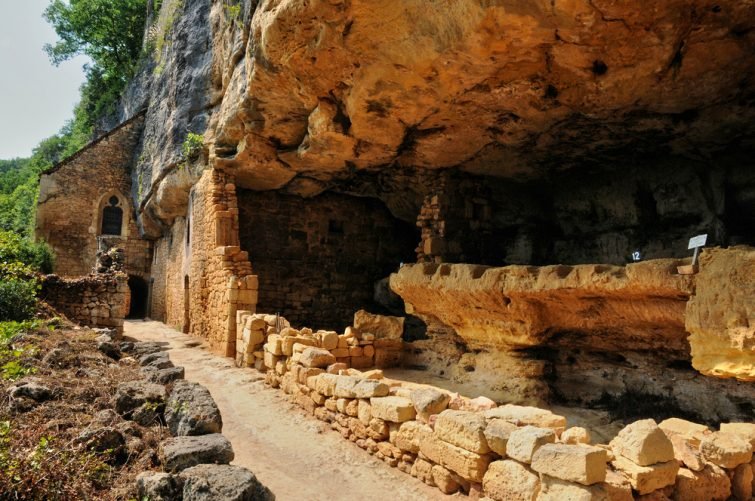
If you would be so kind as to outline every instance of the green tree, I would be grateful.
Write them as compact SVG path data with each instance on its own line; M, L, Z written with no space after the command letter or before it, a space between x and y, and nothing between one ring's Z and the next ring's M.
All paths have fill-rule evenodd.
M89 56L94 64L85 66L88 81L82 86L82 100L78 107L80 112L74 123L82 123L91 128L97 118L110 111L133 74L142 49L142 41L147 11L147 0L52 0L44 12L44 17L53 27L60 38L58 43L45 45L45 49L54 65L79 55Z

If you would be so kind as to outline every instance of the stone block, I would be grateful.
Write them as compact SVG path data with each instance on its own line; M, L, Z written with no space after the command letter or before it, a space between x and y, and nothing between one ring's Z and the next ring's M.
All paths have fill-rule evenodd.
M510 460L502 460L491 463L484 476L482 484L485 495L496 501L536 501L540 489L540 480L538 475L523 464Z
M371 406L368 400L358 400L357 417L363 424L368 425L372 418Z
M618 455L611 463L615 469L619 470L628 478L633 489L637 491L640 495L648 494L656 490L675 484L676 480L676 475L679 469L679 463L675 460L648 466L642 466L637 464L631 460Z
M431 471L433 480L438 489L442 492L447 495L453 494L459 490L461 486L457 479L458 477L447 469L439 465L434 465Z
M552 429L546 428L540 428L529 425L511 432L507 443L506 450L507 455L512 458L527 464L531 462L534 454L539 448L548 443L555 443L556 438L555 433Z
M355 376L337 375L335 381L335 386L333 392L333 396L344 398L356 398L355 387L362 381L361 378Z
M700 450L706 460L726 469L733 469L741 464L748 463L752 460L753 455L751 443L737 435L730 433L716 432L707 436L701 441Z
M222 434L209 434L198 436L184 436L166 439L160 446L160 455L163 466L168 472L177 472L196 465L205 463L228 464L234 459L234 453L230 443Z
M614 454L622 456L641 466L647 466L670 461L674 459L674 450L671 441L652 419L647 419L634 422L622 429L610 443L611 448Z
M328 331L323 331L320 336L320 340L322 348L329 350L335 350L338 346L338 335L336 332Z
M555 414L550 411L535 407L507 404L496 408L485 411L485 417L491 419L496 418L505 420L519 426L524 426L529 425L544 428L550 428L560 434L566 427L566 418Z
M487 453L491 451L484 434L487 423L484 417L480 414L464 411L447 409L440 413L437 417L434 428L435 433L440 439L457 446L476 453L483 454Z
M572 427L566 429L559 438L560 442L568 444L590 444L591 440L590 432L586 429L581 427Z
M600 483L588 486L570 482L557 478L546 475L541 475L541 489L536 501L633 501L633 497L629 486L624 487L615 485L610 483Z
M423 436L420 442L420 452L432 461L443 466L456 473L465 479L474 482L481 482L492 459L492 455L488 454L479 454L466 450L443 441L438 438L434 435Z
M509 437L512 432L518 429L517 426L507 421L500 419L493 419L488 422L484 432L487 442L491 450L504 458L507 456L506 448Z
M348 358L349 356L349 352L348 348L338 348L330 351L337 358Z
M732 498L737 501L751 501L753 497L753 471L751 465L748 463L737 466L733 471L729 472L729 476L731 481Z
M750 443L753 448L755 448L755 423L749 423L740 422L736 423L722 423L720 426L720 431L724 433L728 433L736 435Z
M336 358L328 351L322 348L310 347L302 352L299 362L306 367L311 367L324 368L336 362Z
M433 434L433 430L428 425L415 421L408 421L401 424L395 439L395 445L402 450L416 455L420 449L420 442L425 437Z
M708 464L700 471L694 471L684 468L679 469L677 474L675 486L674 499L680 501L724 501L730 498L731 486L730 480L725 471L716 465Z
M272 334L267 337L267 342L265 345L264 351L272 354L276 356L282 356L283 354L281 337L277 334Z
M534 471L560 479L589 486L604 481L606 477L608 456L606 450L586 445L554 444L545 444L533 454L531 466Z
M406 398L395 396L379 397L371 398L370 403L372 407L372 415L383 420L399 423L415 419L416 412L410 400Z
M351 366L356 369L363 369L372 367L374 365L374 361L372 357L364 356L351 356Z
M293 348L294 344L301 344L314 347L317 345L316 340L313 338L302 336L285 336L281 337L283 355L288 356L292 356L294 352Z
M354 316L354 328L361 334L370 333L375 335L376 339L384 338L391 339L400 339L403 333L404 327L404 318L390 316L371 314L363 310L358 310Z
M450 396L446 393L430 387L412 390L410 397L420 419L426 422L431 415L438 414L446 409L450 400Z
M377 380L367 379L360 379L353 388L354 397L368 399L374 397L381 397L388 396L390 389L388 385Z

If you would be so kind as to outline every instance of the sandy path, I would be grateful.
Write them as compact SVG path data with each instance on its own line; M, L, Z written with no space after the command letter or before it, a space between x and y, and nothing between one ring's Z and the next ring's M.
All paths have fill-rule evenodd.
M210 391L221 411L224 425L223 432L233 445L236 457L233 463L249 468L259 480L273 491L278 501L295 500L427 500L451 498L374 458L322 423L289 402L286 395L263 384L261 375L257 370L235 368L231 360L213 354L204 348L195 346L197 339L181 333L160 322L126 322L124 335L140 341L161 341L169 343L169 356L175 365L185 367L186 379L204 385Z

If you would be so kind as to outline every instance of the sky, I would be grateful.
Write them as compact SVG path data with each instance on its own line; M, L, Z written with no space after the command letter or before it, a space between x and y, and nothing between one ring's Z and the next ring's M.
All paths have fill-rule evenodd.
M62 63L57 67L52 65L43 49L44 43L54 43L58 36L42 17L42 13L50 0L0 0L0 85L0 159L29 156L33 147L43 139L55 134L73 114L73 108L79 97L79 87L84 81L83 65L88 61L85 57L79 57Z

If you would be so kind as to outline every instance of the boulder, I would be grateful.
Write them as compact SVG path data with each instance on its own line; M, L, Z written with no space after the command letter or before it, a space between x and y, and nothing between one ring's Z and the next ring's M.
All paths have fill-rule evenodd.
M434 429L437 436L442 440L475 453L484 454L491 451L484 433L487 423L485 418L480 414L464 411L446 409L437 416Z
M199 436L182 436L170 438L163 441L160 447L161 461L166 471L175 472L200 464L208 463L213 464L229 464L234 458L234 453L230 442L221 434L211 434Z
M375 339L391 339L396 340L401 339L404 328L404 318L391 316L379 315L369 313L364 310L358 310L354 316L354 329L363 335L369 333L375 335Z
M458 481L458 477L447 469L439 465L433 465L431 471L431 473L434 484L445 494L449 495L458 491L461 487Z
M162 352L166 343L156 342L138 342L133 344L132 350L132 356L138 358L144 355L152 353Z
M508 456L521 462L529 464L532 460L534 453L541 447L546 444L555 442L556 438L554 430L546 428L540 428L532 426L525 426L510 433L506 448L506 452Z
M502 460L491 463L482 480L483 490L488 497L496 501L536 501L540 489L540 480L537 474L524 465L513 460Z
M354 398L362 398L383 397L388 395L390 389L388 385L377 380L371 379L362 379L353 387Z
M126 442L122 433L116 429L111 427L99 427L97 428L87 428L80 433L76 439L77 443L81 444L87 449L99 453L105 453L109 451L114 455L118 455L122 452Z
M371 398L370 402L372 409L372 416L387 421L399 423L415 419L416 413L411 401L405 397L391 396L381 397Z
M700 471L694 471L684 468L682 468L678 471L674 491L674 501L724 501L729 498L731 490L731 485L730 480L725 471L719 467L709 463Z
M508 404L489 410L485 412L485 417L489 419L499 418L512 423L518 426L524 426L529 425L544 428L549 428L559 433L565 430L566 426L566 418L555 414L550 411L535 407Z
M476 482L481 482L489 465L492 460L492 454L478 454L448 443L431 434L424 436L420 439L420 452L435 463L441 465L458 474L463 478L469 481Z
M110 358L116 360L120 360L121 356L121 352L119 346L115 343L109 340L107 341L102 341L98 342L97 347L98 350Z
M134 410L146 404L153 406L160 406L164 404L166 393L165 387L160 385L143 381L133 381L122 383L118 385L114 399L116 412L122 416L130 417Z
M536 472L570 482L574 482L589 486L604 481L606 477L608 456L606 450L596 447L584 445L556 444L545 444L536 451L532 457L531 468Z
M183 380L177 380L166 403L165 416L166 424L174 436L202 435L222 432L222 420L220 412L213 398L208 390L201 385Z
M737 435L731 433L715 432L705 437L700 444L700 450L706 460L726 469L733 469L741 464L748 463L752 460L753 455L751 443Z
M634 422L622 429L610 443L611 448L616 455L620 455L641 466L647 466L670 461L674 459L674 450L671 441L652 419L647 419Z
M321 348L309 347L304 350L301 355L299 361L303 366L308 367L326 368L330 365L336 363L336 357L327 350Z
M182 497L182 488L180 480L175 476L168 473L147 471L139 474L136 478L138 498L141 500L158 501L181 501Z
M15 384L9 389L9 394L12 399L28 398L36 402L43 402L53 398L54 392L46 386L34 381L23 381Z
M166 352L155 352L140 356L138 360L141 366L151 366L159 369L163 369L173 367L173 365L168 356Z
M184 379L185 373L184 367L170 367L170 368L147 371L147 380L153 383L165 385L181 379Z
M673 459L667 462L659 463L649 466L640 466L631 460L621 456L616 456L611 463L615 469L620 470L629 480L633 489L637 491L640 495L648 494L656 490L675 484L676 480L676 475L679 469L679 463Z
M659 428L661 428L670 440L673 446L674 453L674 457L692 471L701 471L705 466L705 461L699 449L700 444L703 438L711 433L707 426L676 418L671 418L663 421L659 424Z
M484 432L487 442L491 450L496 453L505 458L506 456L506 447L511 433L519 428L516 425L501 419L493 419L488 422Z
M275 497L269 489L260 483L254 475L248 470L239 466L203 464L186 469L180 473L179 477L183 486L182 493L183 501L274 501Z
M427 421L431 415L438 414L446 409L450 400L450 396L446 393L440 391L436 389L428 387L414 390L410 393L410 398L417 412L418 417L422 420Z

